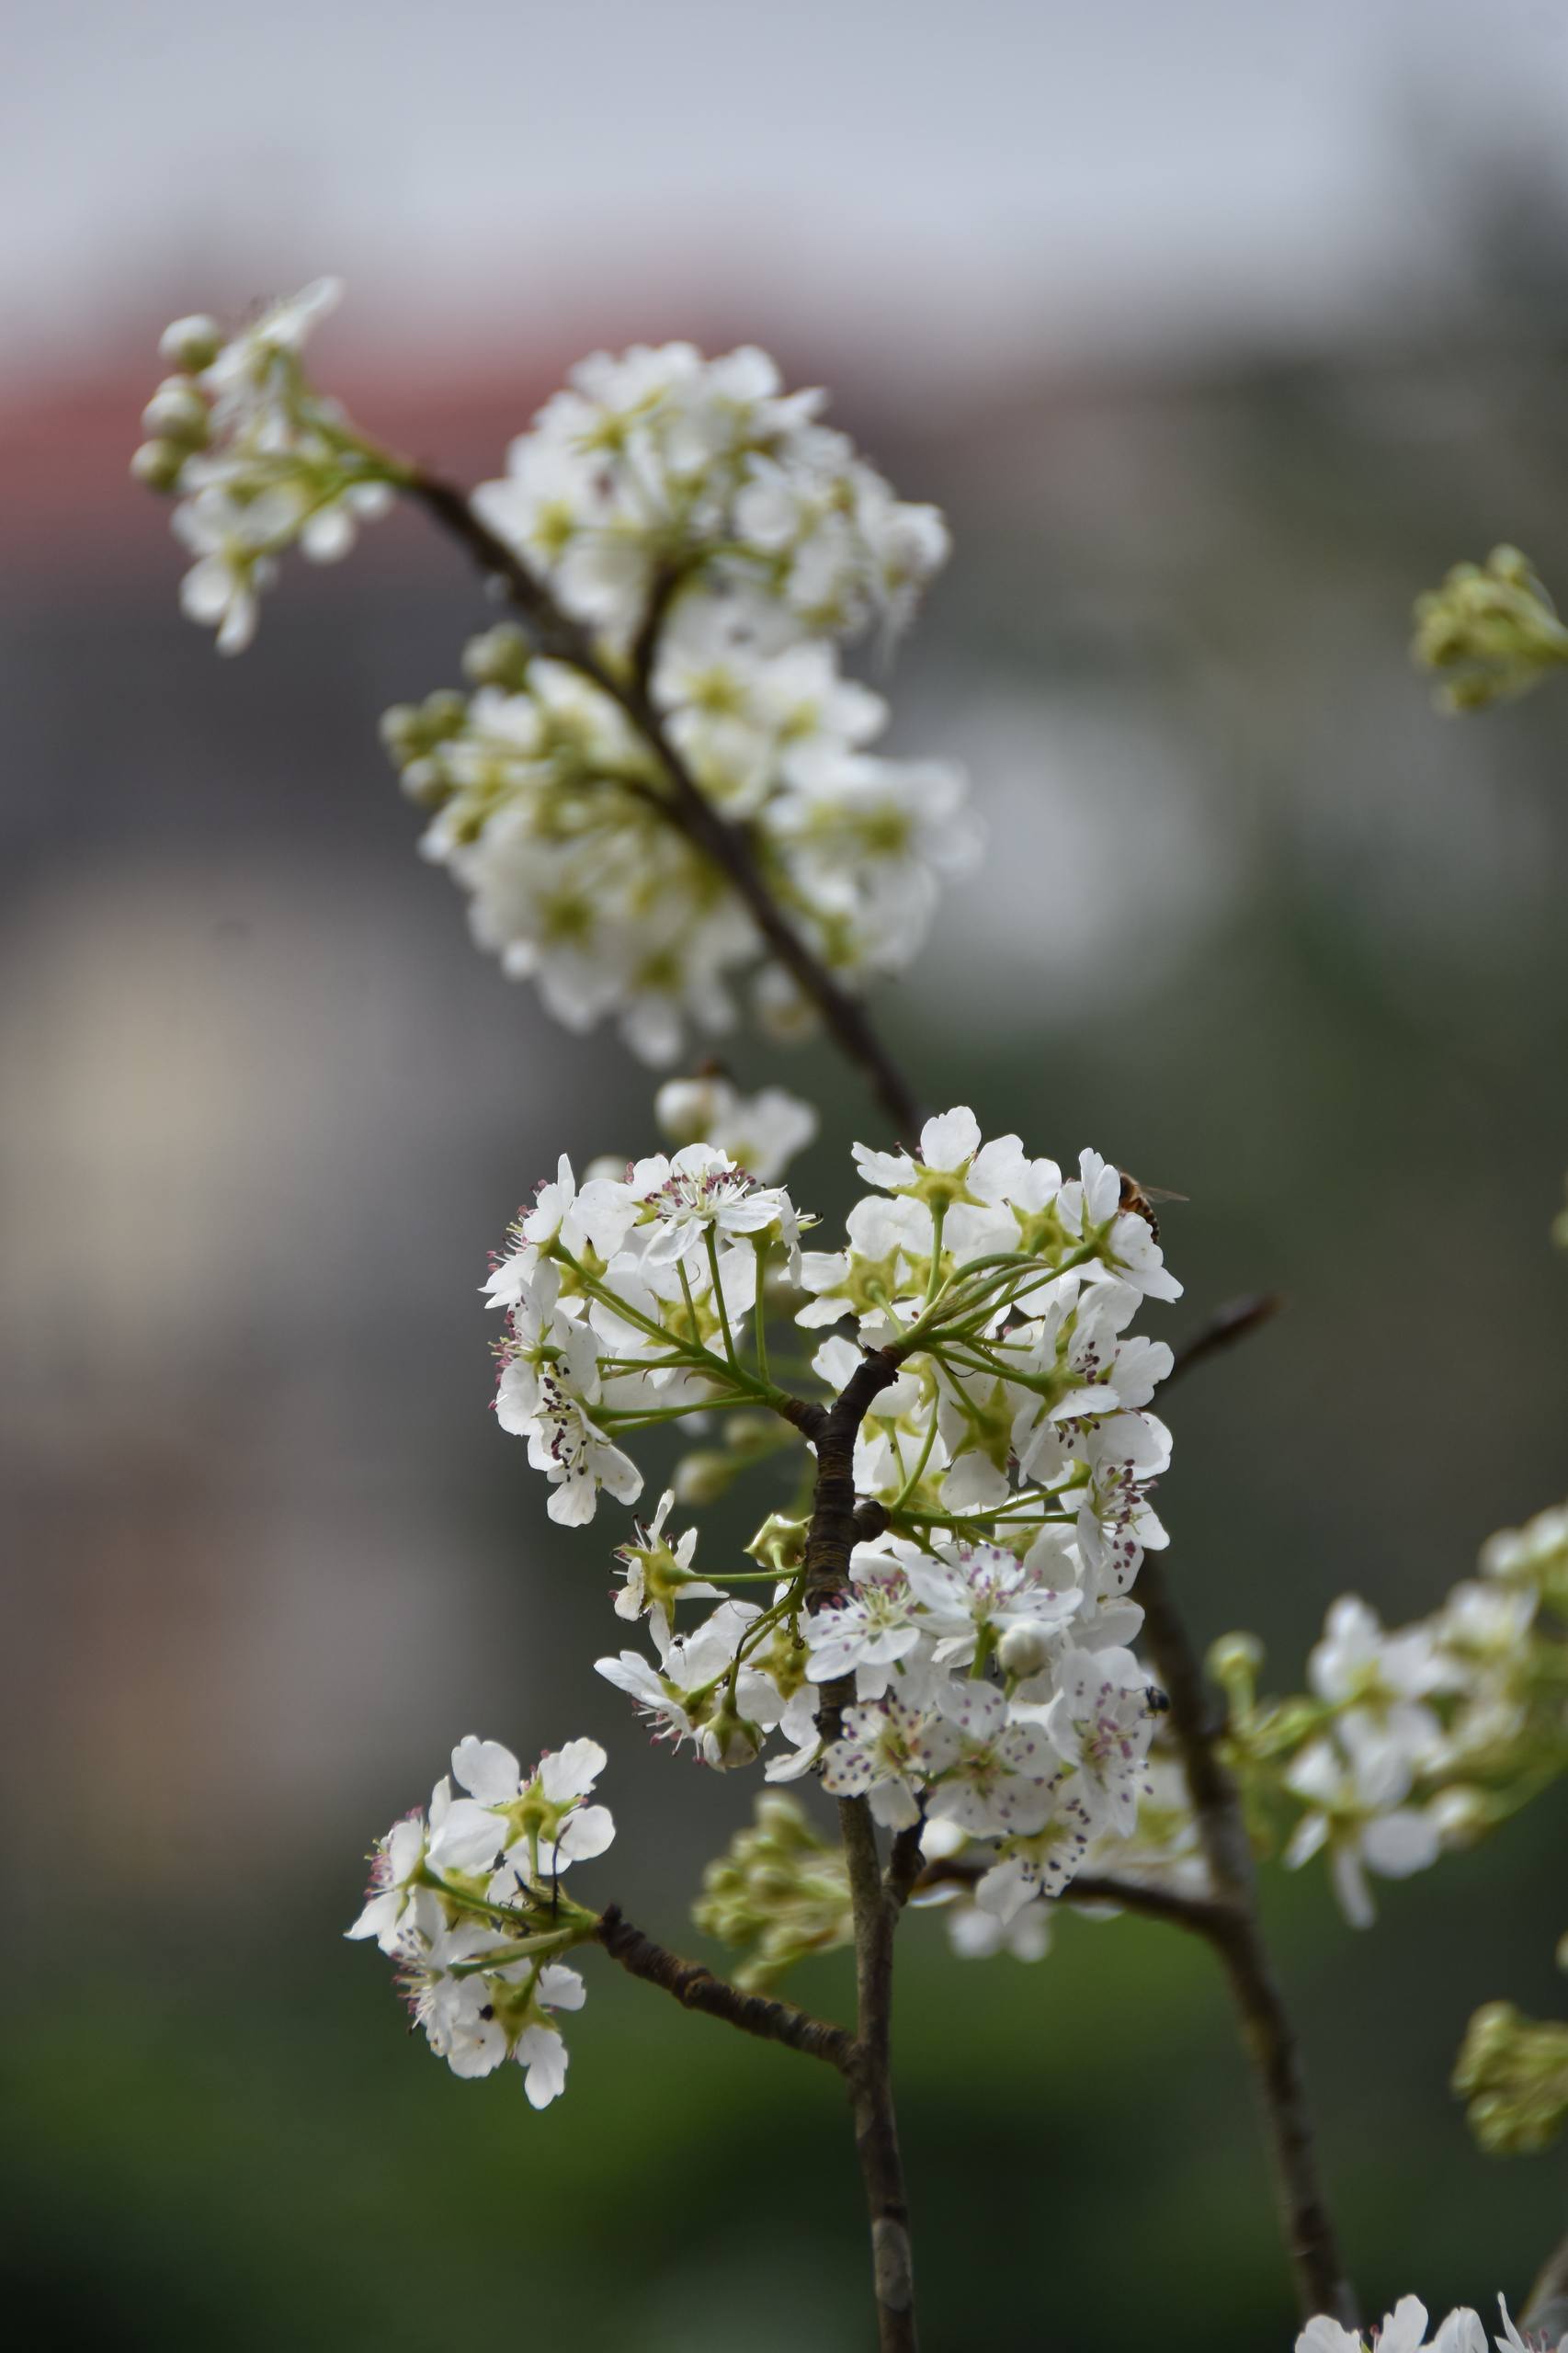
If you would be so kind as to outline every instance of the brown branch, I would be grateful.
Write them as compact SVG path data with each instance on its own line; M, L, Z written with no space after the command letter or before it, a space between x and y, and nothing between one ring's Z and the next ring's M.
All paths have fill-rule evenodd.
M908 1833L895 1842L888 1881L884 1881L873 1817L864 1798L846 1798L838 1805L852 1905L857 1984L857 2041L851 2081L855 2135L869 2224L879 2353L916 2353L909 2214L892 2090L891 2049L893 1941L906 1888L919 1864L917 1833L912 1860ZM856 1438L870 1404L897 1378L898 1363L891 1349L869 1350L831 1408L812 1417L809 1430L817 1456L812 1513L807 1531L802 1593L806 1608L821 1606L847 1585L851 1552L867 1526L854 1491L853 1464ZM824 1747L839 1735L844 1707L853 1698L853 1677L824 1687L816 1723Z
M1181 1928L1216 1945L1231 1925L1229 1908L1216 1900L1111 1875L1085 1872L1077 1874L1051 1901L1067 1907L1078 1903L1106 1904ZM973 1888L986 1867L960 1856L937 1859L925 1865L915 1881L913 1892L915 1895L948 1885Z
M1221 1305L1192 1336L1176 1349L1167 1383L1184 1375L1212 1356L1235 1345L1278 1315L1288 1303L1282 1293L1246 1294Z
M865 1799L841 1799L838 1810L847 1864L854 1920L858 2035L851 2080L854 2127L869 2222L879 2353L916 2353L910 2221L892 2089L891 2055L893 1941L901 1907L883 1882L873 1819Z
M1136 1586L1149 1653L1170 1703L1169 1722L1182 1758L1187 1786L1221 1913L1210 1938L1225 1967L1263 2111L1275 2177L1277 2198L1303 2318L1324 2313L1353 2327L1358 2320L1356 2300L1340 2255L1318 2173L1313 2134L1295 2032L1276 1980L1258 1917L1254 1861L1240 1796L1217 1746L1218 1727L1200 1669L1158 1554L1146 1556Z
M921 1122L918 1100L859 1003L843 988L784 914L759 867L752 838L745 829L722 817L706 798L669 735L647 687L655 648L639 639L636 660L627 676L605 663L587 631L562 608L549 587L476 514L463 492L421 470L410 478L409 491L474 560L486 577L499 581L543 654L571 665L589 679L625 713L655 754L668 784L668 817L725 877L752 916L767 948L812 1003L835 1043L857 1065L900 1137L913 1142Z
M601 1916L594 1935L609 1955L631 1974L664 1989L685 2007L722 2019L754 2036L779 2043L824 2062L850 2076L858 2057L854 2038L843 2028L820 2019L785 2001L743 1992L699 1963L688 1961L659 1945L626 1920L617 1905L610 1905Z

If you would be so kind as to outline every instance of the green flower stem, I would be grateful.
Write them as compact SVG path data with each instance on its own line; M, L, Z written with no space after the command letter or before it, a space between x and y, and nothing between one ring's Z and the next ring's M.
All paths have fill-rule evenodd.
M727 1360L733 1371L738 1370L737 1357L722 1284L715 1231L710 1223L705 1233L706 1253L710 1267L713 1299L717 1308L723 1337Z

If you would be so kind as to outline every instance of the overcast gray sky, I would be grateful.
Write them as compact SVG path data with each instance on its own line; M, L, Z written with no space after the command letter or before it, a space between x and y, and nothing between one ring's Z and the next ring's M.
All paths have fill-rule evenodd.
M1556 143L1568 123L1568 0L0 0L6 62L0 76L0 369L14 376L77 354L160 298L237 301L332 267L349 275L361 320L413 313L426 329L533 318L563 335L637 286L750 286L769 313L912 337L935 314L941 366L994 348L1143 333L1173 321L1292 313L1380 298L1381 286L1427 266L1430 222L1403 127L1411 108Z

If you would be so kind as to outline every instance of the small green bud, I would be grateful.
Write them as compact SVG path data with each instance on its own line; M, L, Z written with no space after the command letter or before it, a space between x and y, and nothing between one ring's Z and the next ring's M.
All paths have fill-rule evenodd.
M671 1482L678 1503L687 1507L698 1507L716 1502L727 1492L738 1466L725 1455L713 1449L696 1449L684 1456L676 1467Z
M782 1579L797 1575L803 1564L808 1522L804 1519L776 1512L769 1515L743 1550L762 1567L771 1570Z
M207 404L186 377L172 377L160 384L144 408L142 419L143 429L150 437L192 449L205 446L210 435L210 412Z
M1210 1647L1207 1663L1210 1675L1226 1692L1233 1718L1249 1716L1255 1704L1256 1679L1264 1660L1264 1646L1257 1637L1244 1631L1233 1631L1217 1639Z
M133 453L130 468L132 477L146 487L160 493L168 493L176 488L188 451L172 441L154 439L142 443Z
M197 373L210 366L222 347L224 339L218 324L207 314L191 314L173 322L159 338L159 355L170 364L188 373Z
M462 665L465 675L477 686L488 686L512 692L521 691L526 685L531 652L521 631L512 624L501 622L470 642L463 654Z

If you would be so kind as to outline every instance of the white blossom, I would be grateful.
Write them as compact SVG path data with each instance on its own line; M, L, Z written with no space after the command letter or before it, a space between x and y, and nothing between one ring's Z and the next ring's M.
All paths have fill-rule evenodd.
M1438 1829L1430 1815L1404 1805L1412 1783L1409 1758L1396 1745L1362 1743L1346 1756L1328 1739L1312 1743L1293 1762L1285 1783L1308 1806L1285 1852L1287 1868L1297 1868L1326 1846L1335 1889L1347 1920L1355 1927L1369 1926L1375 1915L1366 1871L1398 1879L1427 1867L1436 1859L1440 1847Z

